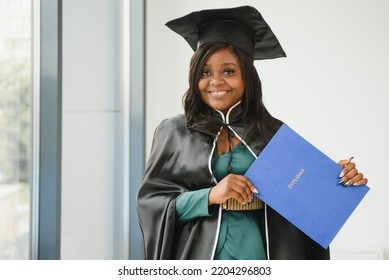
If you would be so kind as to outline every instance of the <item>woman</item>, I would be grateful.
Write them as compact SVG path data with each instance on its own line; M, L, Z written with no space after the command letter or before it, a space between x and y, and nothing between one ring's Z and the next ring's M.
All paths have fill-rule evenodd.
M268 206L259 201L252 193L261 192L243 175L283 123L271 116L263 104L260 79L253 64L254 59L266 59L286 56L277 39L259 13L254 8L246 6L230 9L206 10L193 13L168 23L169 27L184 37L195 51L190 63L189 88L183 98L185 113L164 121L157 127L143 182L139 191L137 204L140 223L144 239L146 259L329 259L329 250L323 248ZM350 160L343 160L338 163L343 166L342 179L346 185L362 185L368 182Z

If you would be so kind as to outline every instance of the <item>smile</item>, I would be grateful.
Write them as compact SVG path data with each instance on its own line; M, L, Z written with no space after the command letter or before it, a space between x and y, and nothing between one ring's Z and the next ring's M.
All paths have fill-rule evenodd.
M209 91L209 95L210 94L214 96L221 97L227 94L229 92L226 90L222 90L224 91Z

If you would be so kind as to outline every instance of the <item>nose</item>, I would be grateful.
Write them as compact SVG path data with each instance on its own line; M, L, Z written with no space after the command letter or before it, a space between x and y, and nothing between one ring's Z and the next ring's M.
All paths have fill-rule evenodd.
M211 77L210 83L211 85L216 86L224 83L224 80L222 76L220 75L215 75Z

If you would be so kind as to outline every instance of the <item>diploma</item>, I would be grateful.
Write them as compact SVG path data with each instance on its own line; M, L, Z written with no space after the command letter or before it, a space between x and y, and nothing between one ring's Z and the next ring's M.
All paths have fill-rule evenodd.
M342 167L319 150L284 123L245 174L259 191L258 197L268 205L323 247L327 248L350 216L370 189L365 185L356 187L339 184L339 177Z

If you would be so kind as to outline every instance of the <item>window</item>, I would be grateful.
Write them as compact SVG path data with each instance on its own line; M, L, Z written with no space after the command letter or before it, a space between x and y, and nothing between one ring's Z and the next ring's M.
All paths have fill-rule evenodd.
M28 0L9 1L5 0L0 0L0 259L28 259L30 254L30 202L31 186L30 182L31 150L31 129L32 63L32 1Z

